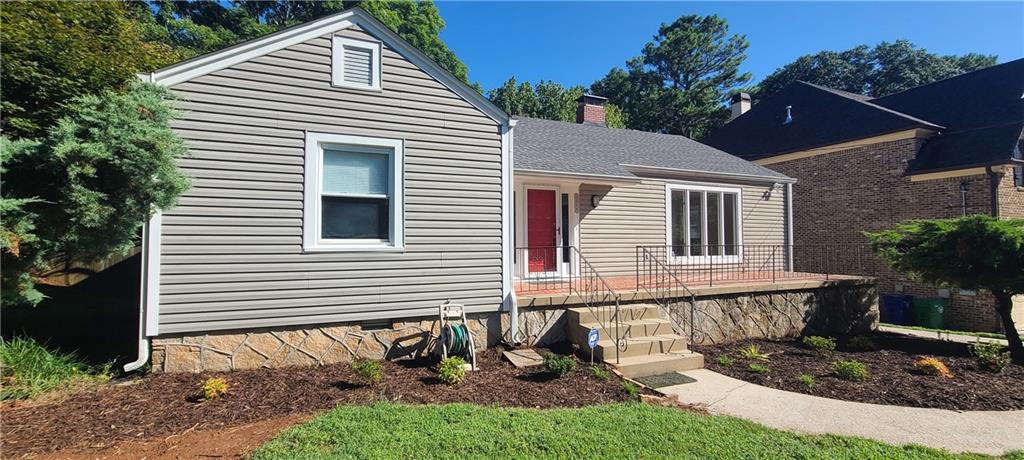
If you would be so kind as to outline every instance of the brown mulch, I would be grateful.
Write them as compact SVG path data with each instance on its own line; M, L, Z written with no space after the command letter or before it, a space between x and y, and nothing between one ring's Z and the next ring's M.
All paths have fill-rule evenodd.
M311 414L343 404L365 404L383 400L412 404L461 402L488 405L546 408L555 407L576 407L627 400L620 378L601 380L592 376L587 366L581 363L574 372L559 379L553 378L539 367L518 369L500 358L500 350L490 349L478 355L478 371L468 373L464 383L454 388L438 382L434 369L425 361L385 362L384 383L377 388L356 385L348 364L199 374L157 374L130 381L110 384L99 389L76 394L58 403L5 405L1 409L0 453L7 458L72 448L108 448L120 442L236 426L292 414ZM229 385L228 393L214 401L197 402L194 397L202 382L208 377L225 377Z
M746 381L773 388L831 398L868 403L956 410L1024 410L1024 366L1011 365L998 374L978 370L966 344L882 333L867 334L878 347L871 351L854 351L845 349L843 340L839 340L838 349L821 356L804 347L799 340L774 341L761 339L749 340L723 345L691 347L705 355L706 367L717 372ZM837 360L856 360L865 364L870 374L869 381L853 382L838 379L831 370L831 363ZM749 370L750 361L738 358L736 350L756 343L762 353L771 353L767 373L757 374ZM936 357L946 364L955 376L951 379L917 373L912 367L915 360L925 356ZM816 379L815 385L809 388L798 380L799 374L810 374ZM725 353L733 358L732 366L721 366L715 359Z

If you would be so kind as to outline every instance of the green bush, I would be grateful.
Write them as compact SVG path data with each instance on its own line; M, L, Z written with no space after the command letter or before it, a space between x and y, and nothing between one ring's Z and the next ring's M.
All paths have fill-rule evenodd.
M110 364L99 368L92 368L76 357L73 353L65 354L50 351L34 340L15 337L8 340L0 338L0 400L25 399L35 397L43 393L78 383L101 382L109 379Z
M803 384L809 388L813 387L816 383L815 379L812 375L808 374L799 374L798 380Z
M807 347L813 350L817 353L822 354L835 350L836 346L836 343L834 339L830 337L816 336L807 336L803 338L802 343Z
M554 354L549 352L545 356L545 360L544 364L547 371L558 377L561 377L570 373L576 368L576 361L573 357Z
M868 379L870 375L865 365L859 361L853 360L839 360L832 363L832 370L840 379L851 381L864 381Z
M878 349L878 346L876 342L870 338L866 336L859 335L859 336L850 337L846 343L846 349L852 351L872 351Z
M719 365L726 367L731 367L734 363L733 359L727 355L720 355L715 358L715 362Z
M769 354L761 352L757 344L751 344L746 347L742 348L737 351L737 356L744 359L758 360L763 361L768 361L770 356Z
M597 364L590 366L591 375L600 380L609 380L611 377L611 372L606 368L603 365Z
M769 372L769 366L757 363L751 363L748 368L752 372L758 374L763 374Z
M351 361L351 368L359 383L366 385L378 385L383 379L383 368L382 363L376 360L358 358Z
M639 400L640 393L640 389L638 385L628 380L623 380L622 389L631 400Z
M463 358L456 356L451 356L441 361L438 370L438 379L443 383L454 386L460 384L464 381L466 373L465 366L466 362Z
M978 366L981 370L998 373L1002 371L1010 362L1010 356L1009 352L1005 351L1003 346L997 343L991 342L977 342L970 345L971 352Z

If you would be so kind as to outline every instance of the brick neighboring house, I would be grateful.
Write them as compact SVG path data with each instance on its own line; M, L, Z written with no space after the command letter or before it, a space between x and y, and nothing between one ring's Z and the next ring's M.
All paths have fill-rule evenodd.
M1024 218L1024 184L1022 180L1024 138L1024 58L879 98L872 98L798 81L749 108L749 97L740 94L734 99L733 114L738 116L703 142L797 179L794 188L795 268L812 263L809 257L801 257L800 247L822 245L856 248L836 251L838 266L857 271L867 242L861 231L883 229L914 218L942 218L981 213L1007 218ZM1000 330L1000 324L993 307L995 301L988 292L947 291L909 281L877 264L870 264L879 276L879 293L903 292L926 297L950 296L950 307L946 315L947 327L968 330ZM1013 312L1018 325L1024 327L1024 298Z

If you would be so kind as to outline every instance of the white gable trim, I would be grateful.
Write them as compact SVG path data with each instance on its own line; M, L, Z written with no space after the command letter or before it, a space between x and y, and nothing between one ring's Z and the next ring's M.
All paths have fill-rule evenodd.
M165 86L172 86L255 58L272 52L357 25L383 41L388 46L497 122L507 124L511 118L481 94L457 78L360 8L354 8L272 34L265 37L236 45L217 52L173 65L153 72L143 79Z

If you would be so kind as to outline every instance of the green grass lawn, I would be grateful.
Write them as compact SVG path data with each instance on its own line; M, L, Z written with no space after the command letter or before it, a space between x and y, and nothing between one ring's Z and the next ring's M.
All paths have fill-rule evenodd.
M771 429L735 418L700 415L672 408L635 403L572 409L537 410L457 405L412 406L393 404L379 404L368 406L342 406L310 422L286 430L252 454L253 459L318 458L488 458L492 459L525 458L685 458L770 459L783 458L816 459L859 459L989 458L982 456L960 456L921 447L896 447L859 438L828 436L799 435ZM1011 458L1024 460L1024 455L1014 454Z

